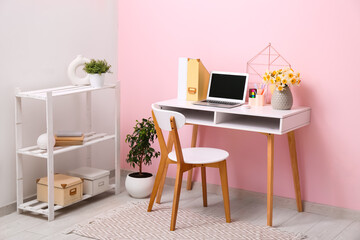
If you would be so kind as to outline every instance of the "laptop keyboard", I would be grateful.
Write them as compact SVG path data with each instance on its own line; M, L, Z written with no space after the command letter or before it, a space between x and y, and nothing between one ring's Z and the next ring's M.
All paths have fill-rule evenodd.
M237 103L231 102L222 101L214 100L204 100L204 102L214 103L219 104L234 105L238 104Z

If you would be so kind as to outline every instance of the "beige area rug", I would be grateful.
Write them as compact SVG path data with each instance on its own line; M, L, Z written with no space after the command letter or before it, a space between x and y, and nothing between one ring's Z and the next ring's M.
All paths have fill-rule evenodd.
M171 214L171 207L159 205L154 205L152 212L147 212L148 201L144 202L130 203L112 210L93 219L83 224L76 225L70 233L76 234L85 237L96 239L112 240L119 239L220 239L273 240L290 240L306 239L305 235L285 232L271 227L253 225L243 221L234 221L230 223L226 223L224 218L216 217L194 212L190 209L179 209L178 214L176 228L173 232L169 231Z

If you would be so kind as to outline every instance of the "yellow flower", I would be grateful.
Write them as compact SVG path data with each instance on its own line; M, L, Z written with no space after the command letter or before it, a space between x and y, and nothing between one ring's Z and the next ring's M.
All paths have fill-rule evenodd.
M275 84L274 89L276 89L280 91L283 91L286 86L294 85L298 85L299 86L301 81L300 78L300 73L295 73L294 70L289 67L287 67L283 69L274 70L270 73L268 69L262 77L264 82L267 84Z

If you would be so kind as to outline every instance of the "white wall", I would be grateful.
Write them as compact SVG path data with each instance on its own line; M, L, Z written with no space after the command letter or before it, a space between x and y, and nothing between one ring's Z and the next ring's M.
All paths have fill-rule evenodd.
M14 90L16 86L24 90L33 90L67 85L71 84L66 74L67 67L76 55L81 54L89 58L105 58L112 66L113 75L107 75L107 82L114 82L117 75L117 0L56 0L51 1L41 0L0 0L0 115L0 207L13 203L16 199L15 148L14 99ZM55 101L54 119L54 130L78 129L83 130L85 96L79 95L70 97L64 97ZM24 137L23 142L25 146L35 145L38 136L46 131L45 118L45 105L42 101L24 99L23 103L24 119ZM113 131L113 96L111 92L102 93L96 93L93 102L93 126L98 131ZM46 160L25 156L24 189L24 197L36 193L35 179L46 175ZM113 169L113 144L111 142L93 148L94 157L93 165L107 169ZM83 164L84 150L60 155L55 159L55 172L63 172L70 168L74 168Z

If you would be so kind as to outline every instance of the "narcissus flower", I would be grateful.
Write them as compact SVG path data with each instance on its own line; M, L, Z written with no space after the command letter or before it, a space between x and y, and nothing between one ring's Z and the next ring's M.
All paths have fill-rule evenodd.
M293 69L289 67L283 69L275 70L271 72L267 70L263 76L263 81L267 84L275 84L276 89L280 91L283 91L285 87L287 87L291 85L295 85L299 86L301 81L300 77L300 73L294 73Z

